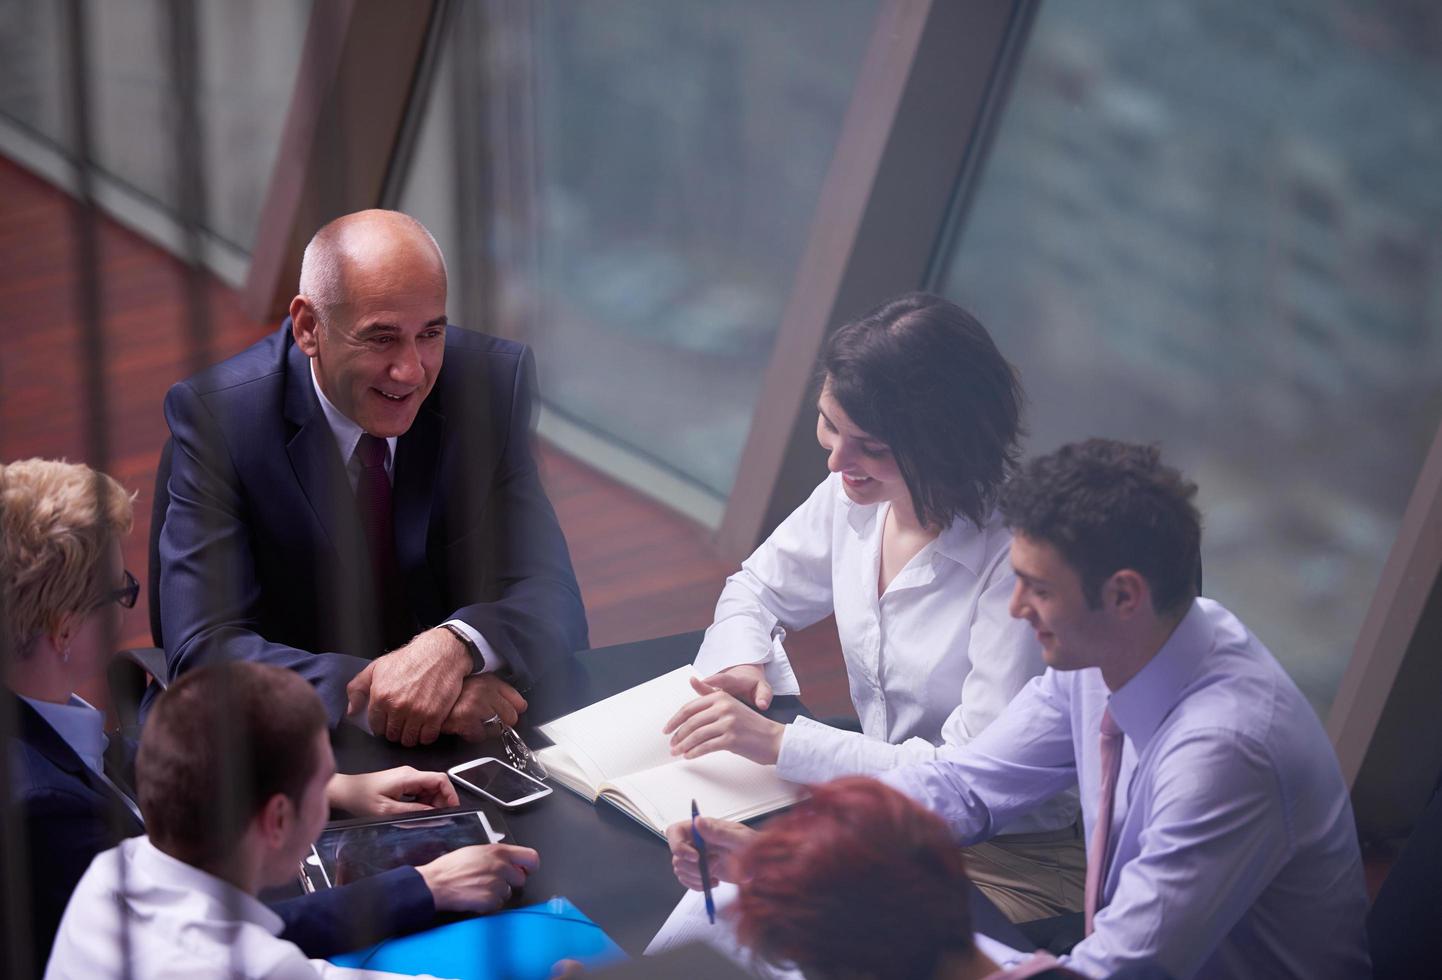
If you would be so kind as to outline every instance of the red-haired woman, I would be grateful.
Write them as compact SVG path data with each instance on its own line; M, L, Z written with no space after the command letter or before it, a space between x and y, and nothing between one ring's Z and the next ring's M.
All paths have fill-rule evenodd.
M757 831L738 823L702 818L697 827L706 842L713 879L737 882L740 891L731 916L739 943L769 966L797 969L811 980L894 978L902 980L998 980L1023 977L1076 977L1044 953L1007 970L976 947L972 929L964 858L941 819L898 792L868 777L848 777L815 787L810 798ZM691 889L701 889L697 852L690 842L690 824L682 821L667 830L677 879Z

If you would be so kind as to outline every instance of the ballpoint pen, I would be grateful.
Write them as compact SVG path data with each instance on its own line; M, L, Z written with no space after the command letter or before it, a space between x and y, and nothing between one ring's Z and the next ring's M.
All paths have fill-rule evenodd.
M699 871L702 882L705 904L709 922L714 925L715 919L715 908L708 865L706 846L697 828L699 813L696 802L693 798L691 802L691 833L693 844L697 849L699 857Z

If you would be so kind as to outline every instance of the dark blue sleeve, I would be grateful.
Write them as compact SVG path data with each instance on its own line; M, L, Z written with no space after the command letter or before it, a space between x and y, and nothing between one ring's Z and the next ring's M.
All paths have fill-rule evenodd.
M284 920L282 938L294 943L310 958L322 958L369 946L388 937L416 931L431 924L435 914L433 898L419 873L414 867L401 867L351 884L272 904L271 908Z
M1374 977L1378 980L1430 975L1436 960L1435 935L1438 909L1442 907L1442 786L1438 787L1417 823L1405 846L1391 867L1379 890L1367 922Z
M269 641L258 631L263 587L257 573L247 505L222 432L202 400L183 382L170 389L163 405L173 441L172 469L168 486L170 501L159 539L161 615L168 667L172 678L203 664L219 660L242 659L292 669L311 683L325 703L332 727L340 723L346 708L346 685L367 663L365 659L334 652L313 652Z
M111 824L108 814L83 797L57 789L29 793L24 800L23 813L27 850L33 861L28 878L33 943L32 960L38 971L45 964L62 916L72 892L96 855L116 845L128 832Z
M589 646L585 610L564 537L551 504L543 488L531 447L535 363L529 348L518 358L509 408L509 425L496 479L485 502L489 517L486 535L476 535L451 547L451 560L461 564L452 570L452 579L465 578L468 569L494 562L500 594L495 601L474 603L455 610L450 616L473 626L505 661L518 688L525 690L558 659Z

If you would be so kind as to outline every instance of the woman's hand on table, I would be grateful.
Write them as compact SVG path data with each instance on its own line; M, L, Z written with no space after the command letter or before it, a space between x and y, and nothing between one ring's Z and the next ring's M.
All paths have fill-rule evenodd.
M327 785L327 801L332 808L343 810L355 816L381 816L456 806L460 801L446 773L417 770L409 765L382 771L354 775L336 774Z
M739 880L736 857L759 832L740 823L699 816L696 820L697 831L706 845L708 866L712 887L722 881L735 882ZM671 851L673 871L680 882L689 889L699 891L703 889L699 865L699 854L692 841L690 821L679 821L667 827L666 838Z
M770 706L773 695L772 688L766 680L764 665L757 663L749 663L732 666L704 679L708 684L764 711Z
M785 726L766 718L747 706L714 682L723 675L714 675L706 680L691 677L691 686L701 696L681 707L664 726L662 733L671 736L670 749L672 755L694 758L716 751L727 750L762 764L775 764L779 755Z

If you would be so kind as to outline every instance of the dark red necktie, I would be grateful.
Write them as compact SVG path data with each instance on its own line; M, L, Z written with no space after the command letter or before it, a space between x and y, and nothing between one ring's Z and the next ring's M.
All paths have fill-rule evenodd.
M356 491L359 514L369 549L385 647L387 651L403 644L410 638L404 595L404 588L396 553L393 511L392 489L385 465L389 450L386 440L363 433L354 452L361 465Z

